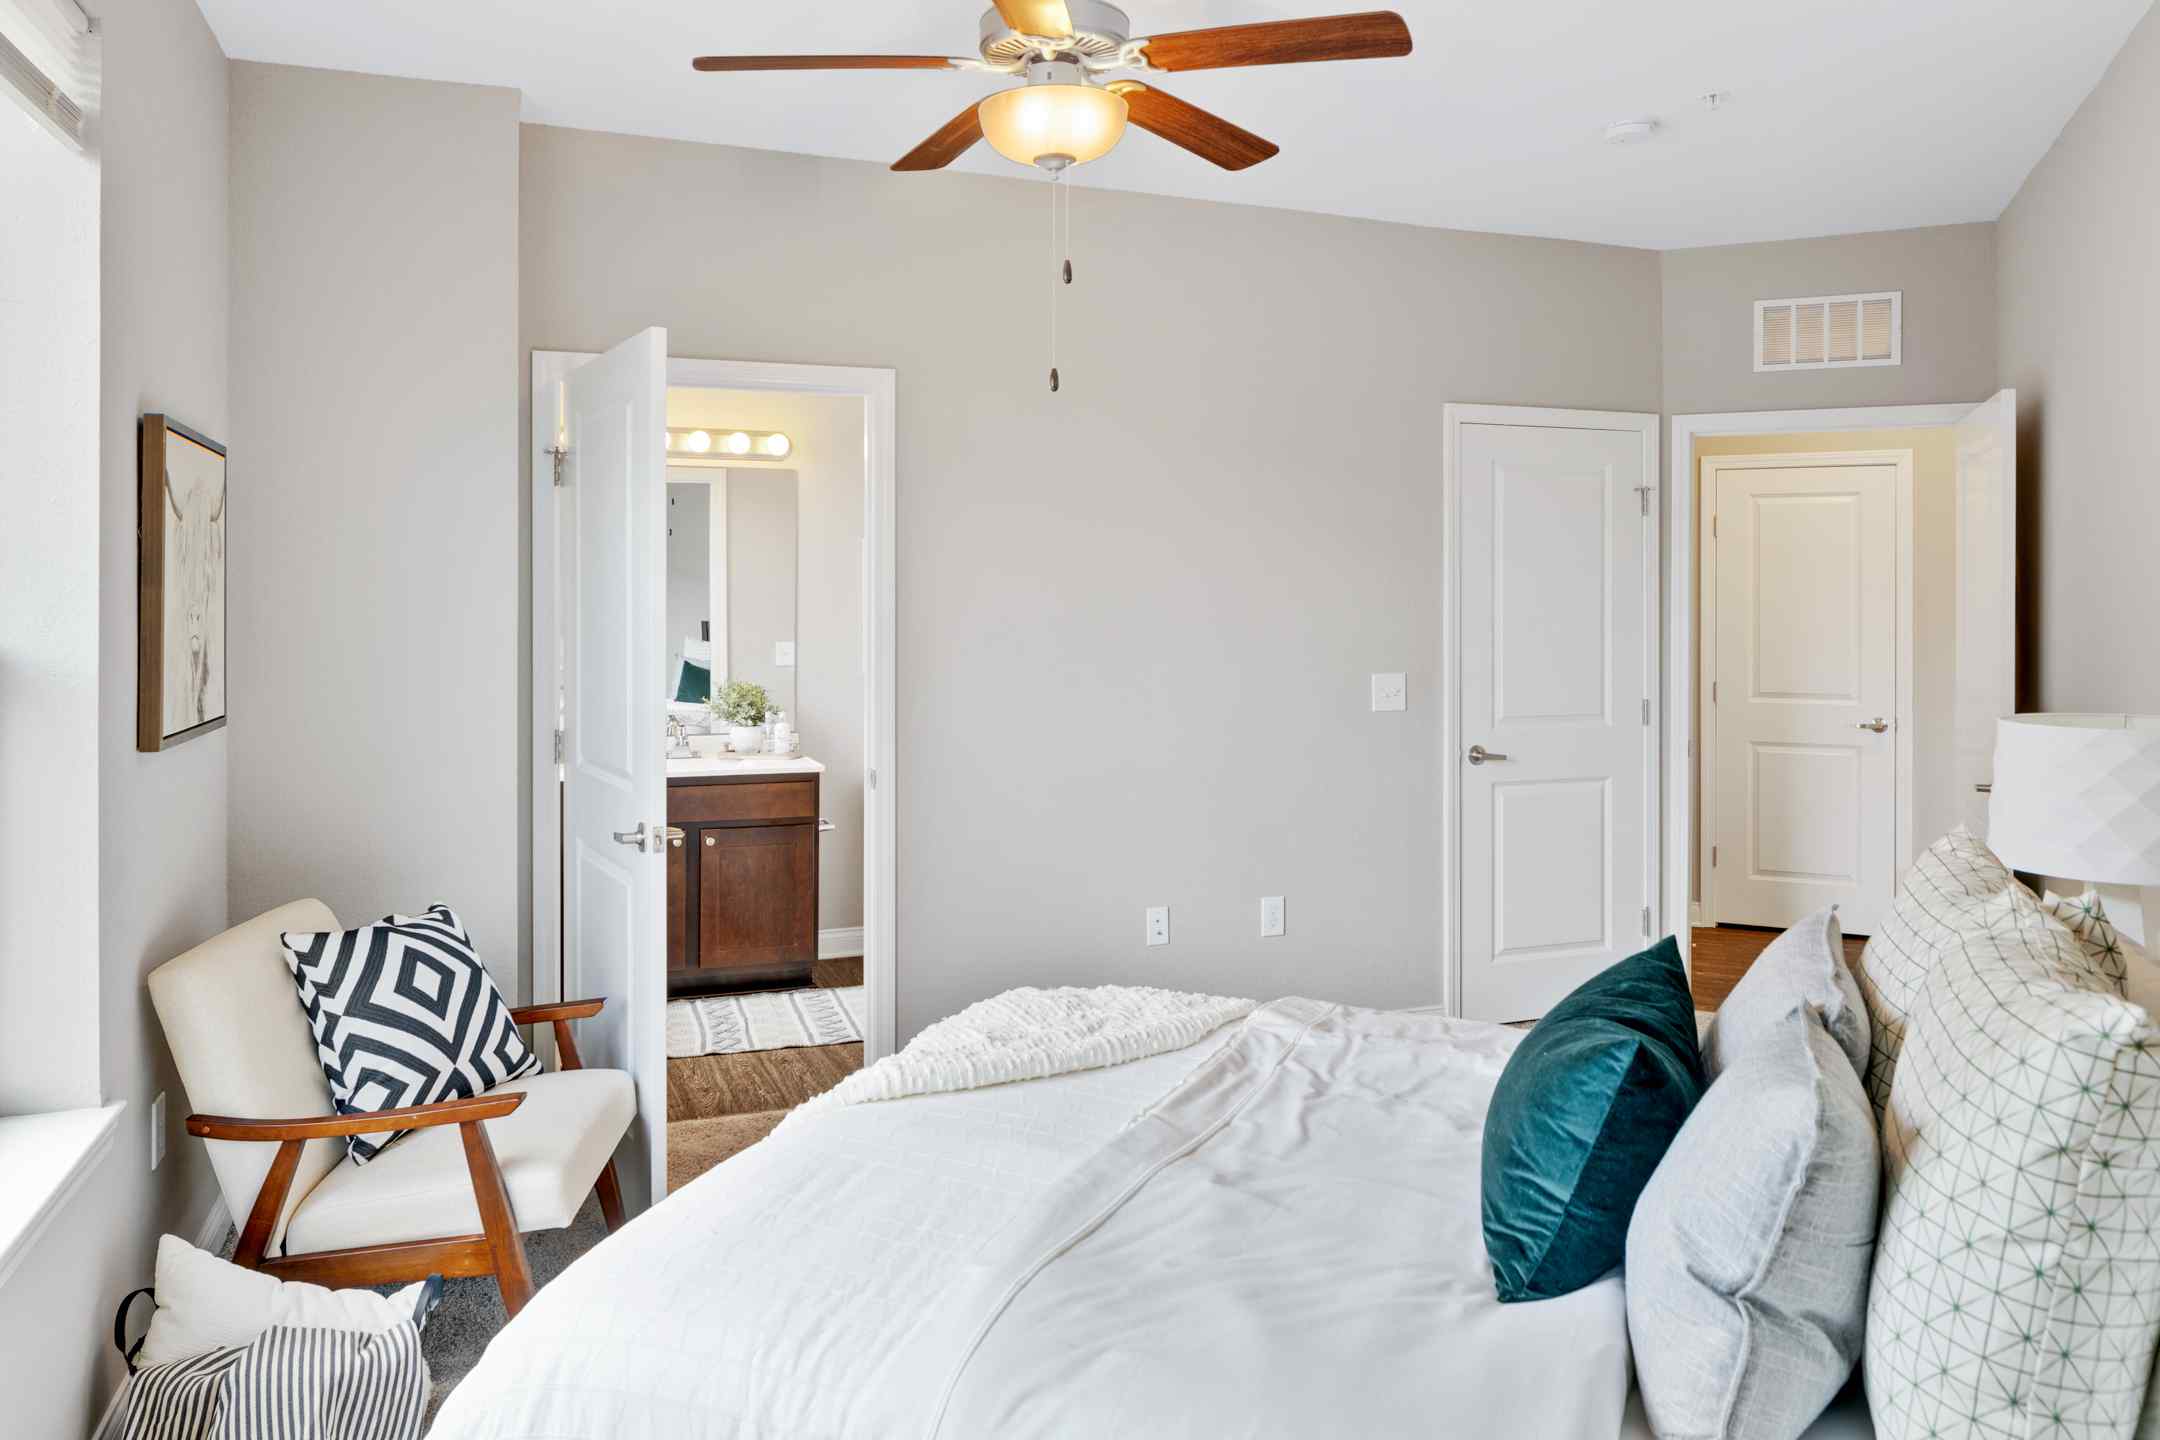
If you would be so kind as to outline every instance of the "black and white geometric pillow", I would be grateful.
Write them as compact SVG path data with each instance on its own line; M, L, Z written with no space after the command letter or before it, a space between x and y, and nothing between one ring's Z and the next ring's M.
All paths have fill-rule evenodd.
M392 915L375 924L341 932L289 932L280 936L339 1114L365 1113L472 1096L539 1071L539 1062L512 1022L509 1010L454 912L439 903L418 916ZM354 1164L364 1164L405 1132L348 1136L348 1152Z

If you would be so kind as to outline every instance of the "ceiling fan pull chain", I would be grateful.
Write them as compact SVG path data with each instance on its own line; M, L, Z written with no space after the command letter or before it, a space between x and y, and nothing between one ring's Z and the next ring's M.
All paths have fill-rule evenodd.
M1071 187L1061 186L1064 191L1063 203L1064 207L1063 234L1061 246L1064 257L1062 269L1062 278L1065 285L1070 286L1073 282L1073 269L1070 257L1071 245L1071 229L1070 214L1072 202L1071 195Z
M1054 268L1050 310L1050 351L1049 388L1053 394L1060 390L1060 379L1057 363L1057 330L1059 289ZM1053 173L1051 177L1050 204L1050 232L1052 256L1054 263L1059 259L1059 174Z

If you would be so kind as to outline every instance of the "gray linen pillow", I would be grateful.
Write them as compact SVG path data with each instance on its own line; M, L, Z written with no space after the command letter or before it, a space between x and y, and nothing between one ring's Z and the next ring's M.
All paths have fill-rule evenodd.
M1840 1392L1861 1352L1877 1214L1879 1155L1873 1117L1854 1059L1806 1009L1795 1006L1776 1024L1750 1028L1745 1052L1728 1047L1724 1068L1686 1122L1638 1202L1627 1236L1625 1280L1631 1347L1647 1416L1660 1440L1796 1440Z
M1871 1047L1870 1020L1857 981L1845 961L1841 928L1834 905L1807 916L1764 949L1718 1009L1704 1040L1704 1066L1713 1079L1730 1060L1764 1044L1780 1044L1787 1017L1796 1004L1813 1010L1864 1080Z

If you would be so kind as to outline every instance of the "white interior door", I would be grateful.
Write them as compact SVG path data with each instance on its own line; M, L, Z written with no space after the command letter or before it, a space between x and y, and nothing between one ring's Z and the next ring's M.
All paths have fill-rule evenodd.
M1868 934L1890 902L1897 874L1898 504L1901 463L1909 476L1910 458L1766 456L1722 459L1705 468L1713 530L1710 549L1713 618L1704 639L1711 648L1712 856L1706 895L1712 923L1787 927L1825 904L1838 904L1847 933Z
M1985 837L1997 719L2016 712L2016 393L2005 389L1977 407L1957 426L1957 555L1955 760L1960 816L1976 834Z
M627 1070L636 1082L638 1115L616 1158L626 1212L634 1215L665 1194L665 846L664 669L666 332L651 328L571 372L564 382L563 552L564 814L564 993L567 998L606 997L603 1014L579 1025L579 1043L586 1064Z
M1647 944L1654 894L1651 796L1655 785L1655 737L1648 700L1654 672L1654 439L1635 419L1564 412L1567 423L1462 423L1455 428L1460 697L1456 747L1461 1005L1467 1017L1507 1021L1538 1017L1582 981Z

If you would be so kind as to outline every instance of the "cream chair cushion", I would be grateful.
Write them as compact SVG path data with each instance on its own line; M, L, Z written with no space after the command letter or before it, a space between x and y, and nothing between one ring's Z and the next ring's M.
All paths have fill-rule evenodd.
M335 1113L331 1093L317 1056L313 1037L280 949L281 932L339 930L335 916L321 901L310 899L289 903L230 929L150 972L148 987L193 1112L253 1119L313 1118ZM209 1157L234 1224L245 1224L279 1146L273 1143L208 1141ZM303 1198L344 1160L345 1146L338 1139L307 1142L271 1246Z
M418 1129L381 1151L364 1167L343 1159L307 1196L290 1219L284 1254L475 1235L483 1229L457 1125ZM570 1224L632 1120L636 1103L630 1076L615 1070L578 1070L537 1075L496 1088L491 1095L522 1091L530 1096L515 1112L484 1125L502 1171L519 1231L559 1228Z

